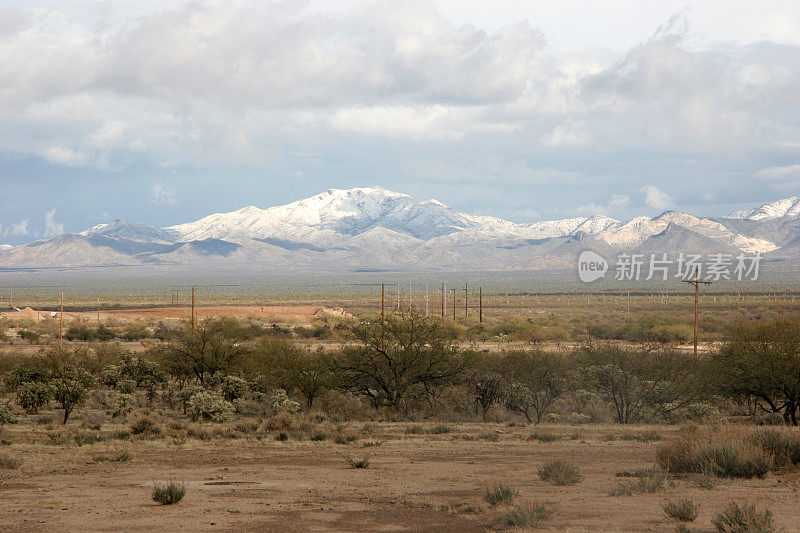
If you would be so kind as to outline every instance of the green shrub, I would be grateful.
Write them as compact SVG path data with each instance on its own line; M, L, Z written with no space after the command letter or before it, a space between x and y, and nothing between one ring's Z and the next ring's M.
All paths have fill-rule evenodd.
M131 379L122 379L116 382L115 387L120 393L129 394L133 393L136 389L137 385L136 381Z
M670 518L683 522L690 522L696 519L698 515L699 506L698 506L688 499L682 499L680 500L670 501L666 502L663 508L666 515Z
M771 454L777 466L789 466L800 464L800 436L795 429L790 431L775 429L767 429L756 432L752 437L754 442L767 452Z
M551 515L551 511L541 504L535 504L522 507L518 507L504 516L504 525L511 528L516 527L538 527L541 522L548 519Z
M162 505L169 505L177 503L184 497L186 490L182 483L170 482L165 485L156 484L153 489L152 496L152 500Z
M289 399L285 389L277 389L271 398L271 407L277 412L297 413L300 409L300 404L297 402Z
M557 485L573 485L579 483L584 479L577 467L566 461L557 459L547 463L539 469L538 473L541 480L551 482Z
M713 517L712 522L716 529L720 533L773 533L776 529L773 520L772 514L767 508L763 512L759 512L754 505L745 504L741 506L732 501L725 511L718 513Z
M11 413L9 409L4 406L0 406L0 425L9 424L14 424L18 423L18 418Z
M38 341L40 337L40 334L34 331L27 329L23 329L18 332L21 338L27 342L34 343Z
M223 399L204 391L205 392L198 392L191 396L187 403L187 413L193 421L200 421L223 422L229 418L234 410L232 405Z
M39 409L45 406L52 396L52 392L50 388L47 384L40 382L26 382L19 386L17 393L17 403L29 413L34 414L38 413Z
M328 434L322 431L317 431L313 433L312 433L309 440L317 442L326 440L328 438Z
M222 383L222 394L225 399L230 402L243 397L246 393L249 387L248 382L235 376L226 376Z
M484 499L489 505L494 506L502 502L509 503L518 496L518 491L502 484L503 483L498 483L498 484L486 489L484 495Z

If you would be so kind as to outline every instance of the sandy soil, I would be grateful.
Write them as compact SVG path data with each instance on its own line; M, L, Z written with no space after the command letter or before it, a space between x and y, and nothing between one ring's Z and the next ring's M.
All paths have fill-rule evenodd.
M553 516L542 524L543 529L565 531L673 531L675 526L662 512L664 500L687 496L701 505L699 518L692 525L692 531L712 531L711 517L733 499L770 507L785 531L800 531L800 507L797 493L800 476L796 470L758 480L722 481L712 490L697 488L686 479L676 479L660 493L629 496L609 496L609 492L621 479L615 475L652 466L656 444L619 439L620 435L654 428L607 426L543 426L534 430L564 435L562 440L550 443L528 440L534 429L486 424L452 424L452 433L439 435L406 435L407 424L372 424L366 428L361 423L348 426L361 437L352 444L337 444L329 439L321 442L246 438L174 441L172 437L135 441L109 441L88 445L48 445L44 427L4 427L0 452L23 460L18 470L0 469L0 529L18 531L108 531L112 530L259 531L478 531L496 528L510 506L490 507L482 498L486 488L499 481L519 490L518 504L541 502L553 509ZM537 470L544 462L556 458L568 459L580 468L586 479L576 486L558 487L539 480ZM152 483L169 480L185 482L187 494L179 504L161 507L150 500ZM98 462L94 458L128 450L134 458L128 463ZM371 458L369 469L349 469L344 456ZM478 438L490 431L501 432L498 442ZM677 431L675 427L659 427L661 434ZM364 447L366 441L382 443L378 446Z
M195 314L197 319L220 316L230 316L244 318L249 316L262 317L274 317L284 319L295 319L303 321L309 321L327 316L350 316L340 308L309 305L303 306L228 306L196 307ZM189 319L191 315L191 307L160 307L152 308L101 310L100 315L101 322L112 318L124 322L139 319L172 320ZM23 318L31 319L44 318L51 315L57 317L58 313L43 312L39 314L30 308L26 308L19 311L11 311L0 313L0 317L16 319ZM88 320L97 320L97 311L83 311L79 312L65 311L64 316L65 320L80 318Z

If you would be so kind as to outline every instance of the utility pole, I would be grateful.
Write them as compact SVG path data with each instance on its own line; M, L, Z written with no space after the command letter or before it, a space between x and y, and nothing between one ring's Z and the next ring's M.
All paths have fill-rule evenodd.
M63 348L63 322L64 306L63 304L64 294L62 291L61 296L61 300L60 307L61 307L59 327L59 351Z
M100 293L98 290L97 297L97 318L98 328L99 328L101 323L100 318Z
M444 282L442 283L441 294L441 314L443 320L445 318L446 310L446 287Z
M695 268L695 280L683 280L683 282L693 285L695 289L694 316L694 355L697 356L698 350L698 318L699 296L699 287L701 284L710 285L711 281L701 281L699 278L699 269Z
M195 288L193 285L192 290L192 295L191 316L191 331L192 335L194 334L195 326Z
M452 290L451 288L453 295L453 306L452 304L453 312L453 319L455 323L456 317L456 290L454 287Z
M479 287L479 322L481 323L483 322L483 318L482 309L483 311L482 302L482 287Z
M465 319L468 318L468 285L465 281L465 289L464 287L465 295Z
M630 292L628 292L627 294L627 298L626 317L626 323L629 322L630 318Z

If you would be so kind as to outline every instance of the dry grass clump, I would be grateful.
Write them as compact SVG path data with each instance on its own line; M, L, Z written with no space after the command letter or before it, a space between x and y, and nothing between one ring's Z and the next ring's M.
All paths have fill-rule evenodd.
M551 515L551 511L542 504L533 504L522 507L518 507L507 514L504 518L504 525L507 527L538 527L541 522L548 519Z
M666 478L666 474L658 469L650 469L637 472L636 477L636 481L623 481L619 483L617 487L609 493L613 496L630 496L634 494L649 494L654 493L662 489Z
M113 455L103 455L94 457L94 462L130 462L133 457L131 453L126 451L123 451Z
M7 469L18 469L21 465L21 461L8 455L4 454L0 454L0 468Z
M679 499L681 500L670 501L666 502L663 508L666 515L671 518L683 522L690 522L696 519L698 515L699 506L689 499Z
M153 501L163 505L170 505L179 502L184 496L186 492L185 486L181 483L174 482L170 482L166 485L156 484L153 489L152 496Z
M562 439L561 435L552 434L548 433L544 433L534 432L531 438L540 442L544 443L548 443L556 441Z
M369 467L370 461L368 457L364 457L360 459L356 459L351 456L346 456L346 460L350 467L356 469L365 469Z
M770 510L758 511L754 505L746 504L739 506L736 502L731 502L727 509L715 515L711 522L719 533L772 533L776 530Z
M502 484L503 483L498 483L497 485L487 488L484 494L484 499L489 505L494 506L502 502L509 503L518 496L518 491Z
M541 480L551 482L557 485L573 485L579 483L584 479L578 468L568 461L557 459L547 463L539 469L538 473Z
M767 450L751 429L738 427L693 426L686 429L660 446L657 452L657 460L660 466L672 473L712 473L721 477L729 477L744 478L761 477L769 471L775 468L776 463L773 454ZM773 446L778 443L769 441Z
M151 418L143 417L130 425L131 433L134 435L147 435L151 436L160 435L162 432L162 428L155 422Z

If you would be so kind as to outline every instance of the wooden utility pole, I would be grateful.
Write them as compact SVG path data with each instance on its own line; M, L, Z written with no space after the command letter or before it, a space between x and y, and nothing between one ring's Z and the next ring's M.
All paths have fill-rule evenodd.
M61 301L60 306L61 310L60 314L59 331L59 350L61 350L63 346L63 322L64 306L63 301L64 297L64 293L62 291L61 296Z
M465 290L464 288L465 294L465 319L468 318L468 285L465 281Z
M453 310L453 319L455 323L456 317L456 289L454 288L452 289L453 297L453 306L452 304Z
M695 268L695 280L683 280L683 282L693 285L695 289L694 314L694 355L697 356L698 350L698 318L699 296L699 287L701 284L710 285L711 281L701 281L699 278L699 269Z
M192 290L192 295L191 316L191 333L194 334L195 326L195 288L193 285Z
M482 307L482 287L479 287L479 322L481 323L483 322Z

